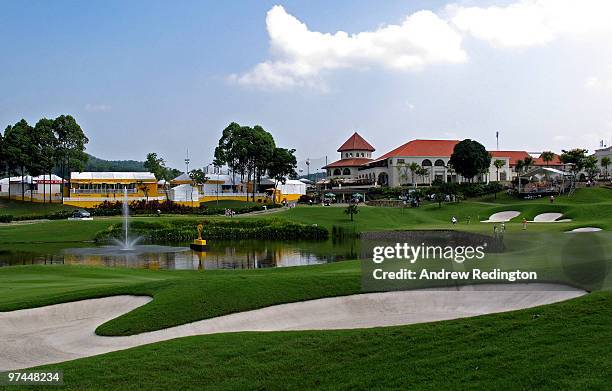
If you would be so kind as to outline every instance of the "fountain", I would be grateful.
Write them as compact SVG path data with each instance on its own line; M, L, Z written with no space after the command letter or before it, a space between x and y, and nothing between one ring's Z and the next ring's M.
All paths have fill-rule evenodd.
M123 241L117 239L113 239L114 243L115 243L124 251L130 251L134 250L136 244L140 241L141 237L137 237L133 239L130 239L129 234L129 204L127 187L124 187L124 195L122 205L123 227Z
M124 187L124 195L122 203L122 215L123 219L122 228L123 233L122 239L112 238L113 245L94 247L66 249L62 252L79 257L100 256L112 261L119 261L122 263L131 263L136 261L150 258L154 259L158 258L159 254L180 253L191 250L186 247L181 247L157 245L137 245L142 238L140 236L134 237L130 237L129 232L129 200L127 187Z

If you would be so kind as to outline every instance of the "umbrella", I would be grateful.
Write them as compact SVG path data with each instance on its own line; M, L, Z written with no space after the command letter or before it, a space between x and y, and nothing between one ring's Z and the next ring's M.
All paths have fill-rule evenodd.
M353 195L352 193L352 198L363 198L363 194L358 193L354 193Z
M326 193L325 196L327 198L335 198L336 196L335 194L331 193Z

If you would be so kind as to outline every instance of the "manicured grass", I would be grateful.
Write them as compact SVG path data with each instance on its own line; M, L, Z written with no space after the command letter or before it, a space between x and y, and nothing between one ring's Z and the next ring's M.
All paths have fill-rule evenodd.
M520 210L523 214L507 225L509 231L519 231L522 217L529 219L540 213L551 212L562 212L565 217L573 219L572 223L532 224L529 229L534 232L555 231L563 231L582 226L589 225L612 230L612 190L604 188L579 189L573 197L558 197L554 204L549 204L548 199L530 200L522 201L499 194L499 202L483 199L470 200L457 203L444 203L440 209L436 203L430 203L417 208L390 208L361 206L352 223L342 207L302 206L282 211L271 216L236 216L235 219L248 218L266 219L271 218L281 218L300 223L321 225L331 230L333 226L346 228L357 232L383 230L420 229L456 229L483 232L490 232L493 225L477 223L496 212L507 210ZM94 218L94 221L52 221L28 225L8 225L0 226L0 244L34 242L86 241L94 239L96 233L119 221L119 217L111 218ZM191 216L165 216L163 217L133 217L133 220L148 219L164 220L175 219L193 220L194 224L203 219L224 219L224 216L195 217ZM460 224L453 226L450 222L452 215L458 218ZM467 224L469 216L471 223Z
M65 210L72 210L76 208L74 207L57 203L39 203L29 202L27 197L25 201L16 200L0 199L0 215L10 215L17 217L27 216L33 219L55 212Z
M39 222L34 224L24 223L15 224L0 226L0 244L21 243L46 242L48 243L59 242L84 241L92 241L97 233L111 225L120 221L120 218L97 218L91 221L80 221L60 220Z
M533 219L538 213L557 212L564 213L564 217L573 219L573 223L556 223L552 225L531 225L530 229L538 231L562 231L587 224L612 230L612 190L603 188L580 189L571 197L557 197L555 204L550 204L548 199L528 200L519 200L502 194L498 195L499 203L492 199L483 198L455 203L443 203L441 208L435 203L428 203L418 208L390 208L361 206L352 223L342 207L307 206L290 209L275 216L309 224L319 224L329 228L336 226L354 229L358 232L365 231L409 229L457 229L488 232L492 229L492 224L479 224L478 221L487 219L493 213L509 210L515 210L523 213L509 224L507 228L519 230L522 218ZM453 215L459 220L458 226L453 226L450 221ZM469 217L470 225L466 224Z
M355 330L223 334L182 338L112 353L44 367L64 371L65 390L95 389L116 390L131 389L163 390L170 389L194 390L259 389L417 389L422 390L461 389L536 389L543 390L572 389L608 389L612 378L612 292L606 291L565 302L531 309L444 322L406 326Z
M20 266L0 268L0 311L7 311L81 299L123 294L148 295L154 297L153 301L100 327L97 332L104 335L126 335L165 328L197 320L283 303L356 293L360 292L360 271L358 261L290 268L246 270L178 271L158 271L54 265Z
M252 202L233 200L222 200L216 201L202 202L202 206L207 206L213 208L217 207L222 208L232 208L236 209L240 208L249 207L256 205L260 205L258 203Z
M224 334L184 338L45 367L64 370L67 389L285 389L327 388L332 389L448 389L465 388L488 389L606 389L612 380L612 295L609 276L604 289L575 300L527 310L431 324L359 330ZM97 328L102 335L125 335L154 330L221 315L277 304L360 292L360 265L356 260L331 264L268 270L159 271L68 266L20 266L0 268L0 312L88 298L122 294L151 295L154 301ZM597 226L612 230L612 189L581 189L571 198L559 197L552 206L547 200L518 201L500 194L497 201L486 198L439 206L433 204L404 209L362 207L352 223L339 207L304 206L278 213L274 216L297 222L365 231L400 229L455 229L490 232L493 225L476 222L500 210L519 210L529 219L539 213L558 211L575 221L561 224L531 224L527 234L511 237L508 258L492 256L489 261L505 267L527 266L538 271L550 271L553 279L580 286L580 282L563 280L566 271L543 256L564 250L564 234L557 233L556 239L544 240L544 233L564 231L579 226ZM0 242L24 247L18 242L86 240L119 219L111 218L84 222L58 221L0 228ZM507 225L510 232L520 231L520 218ZM604 243L604 253L610 255L612 242ZM456 216L460 222L456 227L450 224L450 216ZM192 217L161 217L165 219Z

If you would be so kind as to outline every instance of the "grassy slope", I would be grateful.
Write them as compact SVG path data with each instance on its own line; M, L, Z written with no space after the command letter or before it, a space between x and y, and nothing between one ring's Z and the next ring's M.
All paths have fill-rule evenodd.
M368 231L395 229L420 229L453 228L449 221L453 215L459 219L459 228L473 230L491 230L491 224L475 224L479 220L484 220L494 213L509 210L517 210L523 214L519 217L515 218L509 226L519 226L523 216L530 220L537 214L549 212L562 212L565 217L573 219L573 223L557 223L553 226L549 225L530 225L535 230L564 230L576 226L592 225L612 229L612 190L600 188L597 189L579 189L573 197L558 197L554 204L550 204L548 199L528 200L520 201L501 193L497 201L490 197L450 204L443 204L440 209L436 203L427 204L419 208L407 208L403 209L372 207L363 206L355 217L355 221L351 223L341 207L301 207L292 209L276 216L309 224L320 224L330 228L334 226L353 227L358 231ZM467 227L468 216L472 223Z
M356 293L360 293L359 262L354 261L332 264L290 268L227 271L223 270L199 272L189 271L155 271L55 265L39 266L23 266L0 268L0 311L7 311L81 299L123 294L149 295L155 298L152 302L110 322L99 328L98 332L105 335L125 335L154 330L229 313L259 308L275 304Z
M433 324L350 331L224 334L180 339L52 366L66 371L66 382L71 389L94 388L119 389L139 387L149 389L188 388L311 388L317 386L336 388L412 387L433 389L462 387L489 388L606 388L611 379L612 292L601 291L579 299L535 309ZM62 301L124 293L151 294L156 300L99 328L104 334L129 334L211 316L281 302L359 292L359 266L356 261L336 264L272 270L238 271L175 272L54 266L15 267L0 269L0 308L5 310ZM529 217L556 208L577 221L569 224L531 225L530 230L562 230L575 226L593 225L611 229L612 206L610 190L591 189L579 192L570 200L560 199L552 206L545 200L518 202L500 197L499 203L484 199L438 208L434 205L400 211L396 209L362 208L355 223L350 223L340 208L306 207L289 210L280 216L306 223L353 226L360 230L449 227L448 216L454 214L463 221L466 217L501 210L521 210ZM462 223L461 229L488 230L491 225ZM39 291L31 291L34 285L42 284ZM515 222L508 229L519 229ZM24 284L24 269L29 277Z
M581 189L571 198L559 197L555 204L550 205L547 200L518 201L501 194L497 202L488 198L444 205L439 209L437 204L430 204L417 208L406 209L362 207L352 223L344 213L344 208L338 207L305 206L291 209L268 216L247 216L235 218L283 218L293 221L309 224L318 224L330 228L334 226L353 228L357 231L368 231L398 229L457 229L488 232L492 229L490 224L476 224L478 220L486 219L490 214L505 210L517 210L523 212L525 217L532 219L536 214L554 211L565 213L566 217L574 219L573 223L557 223L553 225L531 225L530 230L538 231L563 230L588 225L612 229L612 189ZM53 221L35 224L13 225L0 226L0 244L39 242L84 241L92 240L97 232L121 220L115 216L114 218L96 218L92 221ZM189 216L167 216L160 219L191 219L195 222L202 219ZM507 226L511 230L520 230L520 216ZM452 226L449 219L455 215L459 220L458 226ZM225 218L216 216L206 217L207 219ZM136 217L132 219L148 219L151 217ZM471 217L471 224L467 225L467 217Z
M65 390L102 389L108 390L139 389L156 390L173 389L430 389L608 389L612 379L612 293L599 292L579 299L547 306L501 314L419 325L356 330L223 334L183 338L45 367L64 370Z
M71 210L75 209L74 207L57 203L50 204L46 203L37 203L29 202L26 197L26 201L22 202L17 200L0 199L0 215L25 216L31 216L33 219L39 216L54 212L61 210Z
M210 317L281 303L322 297L356 293L360 290L360 268L357 262L284 269L245 271L155 271L54 266L29 266L0 268L0 310L11 310L87 298L127 293L153 296L155 300L131 313L110 322L100 328L99 332L110 335L122 335L158 329ZM394 209L364 207L355 224L364 229L414 228L419 221L431 220L439 223L432 227L448 227L449 223L443 223L452 207L456 213L479 209L484 201L445 206L442 210L434 206L406 210L404 215ZM62 221L0 229L0 241L5 243L25 237L40 240L62 240L84 238L115 220L98 219L92 222L76 222ZM541 255L548 244L534 243L529 250L524 246L506 258L490 257L489 265L504 268L526 267L530 270L546 271L548 265ZM286 211L285 217L303 222L316 221L323 225L350 224L340 208L304 207ZM599 208L601 220L612 211L603 200L596 204L594 198L610 194L592 191L583 193L580 197L589 196L592 203L577 197L573 202L585 202L582 206ZM530 227L530 235L534 230L567 229L567 224L541 224ZM489 224L467 224L463 223L457 229L491 229ZM511 207L522 208L551 208L547 203L535 202ZM563 273L555 270L547 275L554 281L563 280ZM561 202L556 207L574 208L567 213L579 213L580 209L571 204L565 205ZM581 224L593 223L584 219L583 213L579 218ZM511 224L509 230L520 230L519 224Z

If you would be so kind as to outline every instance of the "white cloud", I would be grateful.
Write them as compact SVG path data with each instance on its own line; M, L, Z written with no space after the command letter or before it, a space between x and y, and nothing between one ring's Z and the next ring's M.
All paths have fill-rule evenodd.
M565 35L578 35L590 33L612 32L612 0L522 0L504 7L494 6L485 8L479 7L464 7L456 5L449 5L446 9L454 26L460 30L480 39L488 41L493 47L526 47L546 44Z
M112 108L108 105L104 104L95 104L87 103L85 106L85 110L89 112L106 112L110 110Z
M462 38L447 22L430 11L420 11L407 16L400 25L387 25L376 30L349 34L341 30L333 34L310 31L306 24L286 12L282 6L277 5L268 11L266 19L267 28L270 39L270 48L273 59L258 64L247 73L230 75L229 80L244 85L278 88L305 87L323 87L321 73L329 70L353 68L362 69L372 67L377 67L401 71L418 71L431 64L444 63L461 63L468 59L461 46Z
M596 91L611 92L612 90L612 79L603 79L599 77L594 76L587 78L584 84L588 90Z

